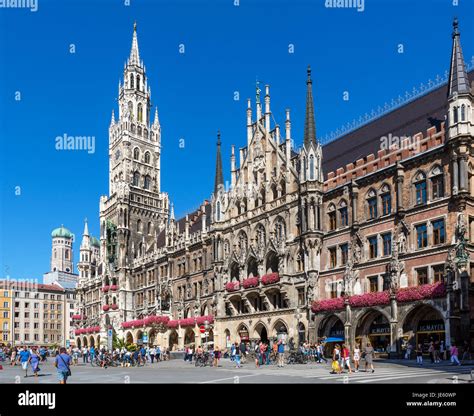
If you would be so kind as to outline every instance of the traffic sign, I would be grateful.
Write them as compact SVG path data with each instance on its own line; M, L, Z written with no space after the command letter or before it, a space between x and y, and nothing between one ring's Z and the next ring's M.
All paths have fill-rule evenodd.
M203 335L206 331L206 329L204 325L201 325L200 327L200 331Z

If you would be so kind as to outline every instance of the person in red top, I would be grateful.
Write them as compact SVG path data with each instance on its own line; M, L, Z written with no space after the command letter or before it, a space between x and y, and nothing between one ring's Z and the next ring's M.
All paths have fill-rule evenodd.
M344 365L347 366L348 370L350 375L352 372L350 361L350 351L348 347L344 344L343 343L342 350L342 360Z

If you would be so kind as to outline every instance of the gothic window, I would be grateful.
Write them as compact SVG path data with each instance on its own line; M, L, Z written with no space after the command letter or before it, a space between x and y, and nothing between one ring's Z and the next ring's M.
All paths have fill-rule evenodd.
M282 196L286 194L286 184L284 179L283 179L280 181L281 193Z
M54 250L54 259L58 258L57 257L57 252L55 248Z
M147 151L145 154L144 159L145 157L145 163L150 164L150 152Z
M152 231L152 223L150 222L148 222L147 229L147 234L150 235L151 235Z
M65 252L65 258L68 259L69 259L69 250L66 249Z
M371 189L368 193L367 199L368 213L368 219L372 219L377 218L377 213L378 215L377 208L377 200L375 191Z
M427 229L427 225L425 224L422 224L415 226L417 243L417 248L421 249L427 247L428 243Z
M149 190L150 188L151 183L151 179L149 175L146 175L144 179L144 189L145 189Z
M458 109L459 108L455 107L453 109L453 124L458 123Z
M336 213L336 212L334 204L330 204L328 208L329 229L330 231L335 230L337 226Z
M348 255L349 251L348 247L348 243L347 243L340 245L341 257L341 265L346 265L348 261Z
M303 180L306 181L307 177L307 161L305 156L303 159Z
M265 189L262 189L260 193L260 195L261 205L265 205Z
M377 236L373 236L368 238L369 248L369 258L372 259L376 258L378 254L378 241Z
M461 107L461 121L465 121L465 106L464 103Z
M130 117L131 115L133 119L133 105L132 101L129 101L128 104L128 110Z
M137 89L140 90L141 90L140 77L140 75L137 75L137 79L136 77L137 83Z
M284 220L281 217L277 219L275 226L275 235L278 240L283 240L285 239L285 235L286 233Z
M446 237L445 224L444 219L440 219L432 222L433 232L433 245L445 244Z
M390 188L388 185L384 185L381 190L381 194L380 198L381 198L382 211L382 215L389 215L391 212L391 197Z
M426 177L424 173L420 172L415 176L414 180L415 196L415 204L423 204L427 202L426 181Z
M309 165L310 173L310 180L314 180L314 157L312 154L310 157L310 167Z
M133 90L134 86L134 79L133 74L130 74L130 88L132 88Z
M391 233L387 233L382 235L383 245L383 255L385 256L387 256L391 255L392 247L392 237Z
M141 232L142 227L142 223L140 219L137 221L137 232Z
M141 103L139 103L137 109L137 118L138 122L143 122L143 107Z
M277 187L274 183L271 188L273 200L277 199L278 198L278 194Z
M343 227L348 225L348 210L346 200L345 202L344 200L340 202L339 207L339 213L340 225Z
M139 160L140 152L138 148L134 148L133 152L133 156L134 160Z
M431 171L430 176L432 196L432 199L442 198L444 195L444 183L443 172L440 166L435 166Z
M266 240L266 236L265 229L262 224L257 227L256 234L256 238L258 246L259 245L265 246Z
M220 217L221 205L219 200L216 205L216 221L220 221Z
M139 172L134 172L133 177L133 186L137 186L137 187L139 186L140 176Z

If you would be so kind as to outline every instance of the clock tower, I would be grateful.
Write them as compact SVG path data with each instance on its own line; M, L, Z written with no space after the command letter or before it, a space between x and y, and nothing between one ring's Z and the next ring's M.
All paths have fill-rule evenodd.
M145 67L139 53L137 35L137 28L135 23L130 55L124 66L123 82L119 82L118 93L118 120L113 110L109 131L109 195L101 197L100 205L102 277L104 286L116 282L119 288L118 299L118 309L114 311L104 311L106 326L113 322L132 319L134 314L133 297L130 271L136 258L154 251L157 235L163 229L168 218L169 208L168 195L160 190L161 128L156 107L152 123L151 89L148 84Z

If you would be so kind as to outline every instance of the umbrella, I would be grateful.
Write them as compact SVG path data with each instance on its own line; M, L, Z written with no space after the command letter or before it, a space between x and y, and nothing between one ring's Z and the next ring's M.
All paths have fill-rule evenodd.
M326 338L326 339L322 341L326 343L331 342L341 342L345 341L341 338L337 338L331 337L330 338Z

